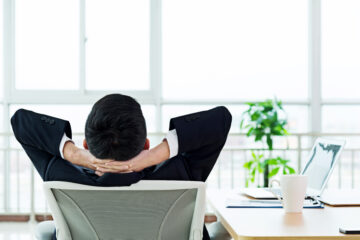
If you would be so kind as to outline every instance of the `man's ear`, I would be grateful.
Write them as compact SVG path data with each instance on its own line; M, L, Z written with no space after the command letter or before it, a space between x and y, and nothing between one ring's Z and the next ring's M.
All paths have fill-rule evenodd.
M148 138L146 138L146 141L144 146L144 150L148 150L150 147L150 142Z
M85 138L83 141L83 147L87 150L88 150L88 146Z

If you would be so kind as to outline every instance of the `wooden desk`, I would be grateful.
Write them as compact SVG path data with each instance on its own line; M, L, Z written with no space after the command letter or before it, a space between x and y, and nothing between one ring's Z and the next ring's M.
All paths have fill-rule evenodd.
M225 202L227 198L239 197L240 195L232 191L207 190L207 198L210 204L213 208L218 218L227 230L235 240L246 239L261 239L265 240L276 239L354 239L360 239L360 235L346 235L339 232L339 227L355 225L360 226L360 207L331 207L327 206L323 209L303 209L303 214L285 214L283 209L228 208L226 208Z

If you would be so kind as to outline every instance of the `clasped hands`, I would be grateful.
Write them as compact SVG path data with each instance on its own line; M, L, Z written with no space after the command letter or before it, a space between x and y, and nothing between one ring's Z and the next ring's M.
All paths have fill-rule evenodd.
M100 176L101 176L105 173L124 173L137 172L141 171L145 168L149 167L153 164L149 161L150 157L150 150L143 150L136 156L129 160L125 161L117 161L109 159L100 159L94 158L91 162L92 166L94 167L95 173L96 174Z
M95 174L101 176L105 173L124 173L137 172L141 171L146 168L160 163L168 159L170 153L168 144L166 140L165 140L152 149L148 150L143 150L136 156L126 161L116 161L112 159L99 159L95 157L87 150L76 147L74 143L69 141L65 143L63 152L64 156L64 159L76 165L81 166L95 170Z

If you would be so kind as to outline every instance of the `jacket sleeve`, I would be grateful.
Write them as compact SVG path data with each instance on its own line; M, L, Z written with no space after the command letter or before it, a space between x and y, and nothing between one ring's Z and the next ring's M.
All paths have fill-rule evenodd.
M175 129L177 133L179 146L178 154L189 152L200 149L204 147L216 144L217 145L222 145L226 141L229 130L231 125L232 117L230 113L226 107L220 106L209 110L177 117L170 120L170 130Z
M30 146L49 153L55 156L61 157L59 150L59 145L64 134L65 133L70 139L72 136L71 127L69 122L65 120L60 119L46 115L40 114L27 110L23 109L19 109L14 114L11 119L11 123L15 137L23 145Z

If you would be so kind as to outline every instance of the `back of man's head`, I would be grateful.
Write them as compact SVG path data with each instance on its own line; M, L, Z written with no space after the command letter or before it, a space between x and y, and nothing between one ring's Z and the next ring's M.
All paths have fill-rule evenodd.
M85 127L85 137L90 152L96 157L100 159L104 159L127 160L139 154L144 147L146 139L146 126L140 105L136 100L129 96L118 94L111 94L102 98L95 103L87 119Z

